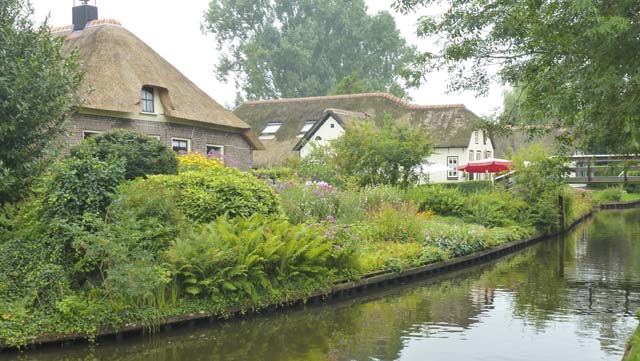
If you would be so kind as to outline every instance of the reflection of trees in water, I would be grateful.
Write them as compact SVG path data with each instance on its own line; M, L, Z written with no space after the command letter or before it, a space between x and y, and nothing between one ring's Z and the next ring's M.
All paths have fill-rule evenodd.
M592 223L583 224L563 240L543 243L491 265L460 272L441 281L381 291L357 299L340 301L327 306L258 316L187 330L164 333L149 340L104 345L99 347L70 349L63 354L58 351L23 355L20 360L38 360L89 361L106 359L120 361L156 360L160 361L237 360L371 360L397 360L409 337L445 337L448 332L463 332L478 321L481 313L493 307L497 288L512 293L514 315L540 331L551 322L568 317L575 319L581 332L589 337L599 337L603 349L617 348L634 324L619 317L625 313L631 315L640 305L640 271L638 263L640 258L640 211L621 213L599 213Z
M73 361L103 359L122 361L154 360L165 361L192 360L258 360L369 360L373 358L380 360L397 360L404 346L404 340L411 335L429 336L442 331L439 327L431 328L426 325L447 325L447 332L460 332L476 322L484 303L492 301L492 291L473 295L471 288L478 276L461 275L426 287L414 287L403 289L392 289L370 296L368 300L356 299L333 304L328 307L312 307L308 309L258 316L236 321L232 321L206 328L202 327L160 335L147 341L104 345L93 349L69 349L64 359L59 352L25 355L20 359L41 361L58 360Z
M482 288L487 287L503 288L512 292L514 297L513 314L532 324L540 332L551 322L568 316L574 318L583 334L598 338L604 350L620 349L620 341L628 337L636 322L622 316L633 316L640 303L640 210L623 212L601 212L590 222L582 224L558 242L545 242L517 255L500 262L489 272L484 273L477 285Z

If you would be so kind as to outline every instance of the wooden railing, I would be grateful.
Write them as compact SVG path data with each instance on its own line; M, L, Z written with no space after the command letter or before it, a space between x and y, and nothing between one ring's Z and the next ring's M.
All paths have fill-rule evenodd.
M588 184L605 183L609 184L616 183L640 183L640 157L636 156L604 155L581 155L569 157L571 163L569 167L570 174L568 178L568 182L574 184Z

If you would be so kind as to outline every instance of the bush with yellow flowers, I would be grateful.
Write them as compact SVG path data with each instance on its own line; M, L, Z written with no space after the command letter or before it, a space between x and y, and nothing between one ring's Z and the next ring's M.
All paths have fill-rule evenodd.
M200 153L192 152L193 153L178 154L179 166L179 171L181 172L199 170L224 167L224 163L223 159L215 157L208 157Z

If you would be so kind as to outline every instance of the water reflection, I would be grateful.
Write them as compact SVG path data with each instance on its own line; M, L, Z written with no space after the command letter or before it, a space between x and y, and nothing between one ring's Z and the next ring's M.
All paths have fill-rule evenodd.
M441 279L382 290L357 299L345 300L331 304L174 331L151 337L129 339L123 342L109 342L92 347L80 346L22 354L0 354L0 359L85 361L90 360L157 360L164 361L203 360L515 360L619 360L626 339L637 325L633 314L640 304L640 211L601 213L564 238L545 242L492 264L474 268Z

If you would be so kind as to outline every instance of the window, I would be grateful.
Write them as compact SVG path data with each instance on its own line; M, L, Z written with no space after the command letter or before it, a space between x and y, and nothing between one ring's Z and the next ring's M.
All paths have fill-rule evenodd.
M447 177L448 180L458 180L458 157L456 156L448 156L447 159L448 168Z
M492 152L490 151L486 151L485 154L485 159L490 159L492 156Z
M150 87L143 87L142 90L141 94L141 98L142 112L145 113L154 113L154 89Z
M224 146L218 145L213 145L207 144L206 149L207 155L219 156L223 156L224 154Z
M335 128L335 123L331 123L330 126L330 128Z
M315 123L315 121L306 121L303 127L300 132L303 134L307 132L312 128Z
M94 137L99 134L104 133L103 131L92 131L86 130L84 131L83 132L83 139L86 139Z
M469 161L474 161L474 152L475 151L471 150L469 152Z
M482 160L482 151L478 150L477 152L476 150L476 160Z
M475 144L479 144L479 137L480 133L479 135L480 132L478 131L476 131L474 132Z
M190 142L192 142L188 139L178 138L172 138L172 148L175 152L180 153L185 152L183 153L188 153L190 150Z
M264 130L262 132L260 139L273 139L275 135L275 133L279 130L282 125L282 122L271 122L269 123L268 123Z

